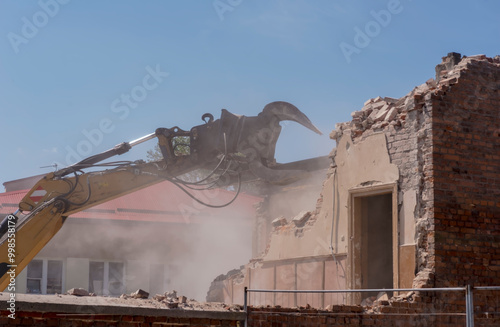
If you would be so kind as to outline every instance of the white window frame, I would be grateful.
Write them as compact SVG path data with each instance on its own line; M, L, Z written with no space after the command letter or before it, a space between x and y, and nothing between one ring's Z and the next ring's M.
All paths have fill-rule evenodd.
M104 276L103 277L102 296L119 296L122 294L114 295L110 295L109 290L109 264L112 263L119 263L123 265L123 274L122 272L123 279L122 284L123 282L123 292L127 291L126 290L126 263L122 261L118 261L94 260L89 260L89 291L90 289L90 264L95 262L96 263L103 263L104 265L103 272Z
M58 261L62 262L62 266L61 287L61 293L64 292L65 286L66 261L64 259L60 258L34 258L33 261L38 260L38 261L42 261L42 271L41 286L40 286L42 295L47 295L48 273L48 262L51 261ZM26 274L26 285L28 285L28 280L29 278L27 272ZM28 265L26 269L29 269Z

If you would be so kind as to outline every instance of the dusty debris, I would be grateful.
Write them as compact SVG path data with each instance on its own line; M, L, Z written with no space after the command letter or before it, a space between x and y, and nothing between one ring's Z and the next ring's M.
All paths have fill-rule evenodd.
M69 295L80 296L88 296L91 294L88 291L82 288L73 288L67 291L68 296Z
M143 299L147 299L149 297L149 293L141 289L138 289L138 290L130 294L130 297L134 298Z
M365 307L369 307L373 306L374 302L376 299L376 297L375 296L371 296L362 300L361 305L361 306Z
M375 301L374 300L374 304L379 305L389 305L389 298L386 292L379 292Z
M178 297L177 293L178 292L174 290L170 292L165 292L164 296L165 295L168 299L169 298L173 299Z
M415 291L410 291L405 294L401 294L392 298L393 301L402 302L413 302L416 294Z
M309 211L302 211L296 216L292 219L293 223L297 226L303 226L307 220L311 217L311 212Z
M275 227L280 227L286 225L288 223L285 217L284 216L280 216L272 221L272 226Z
M162 301L166 299L166 296L160 294L156 294L153 298L153 299L158 301Z
M175 305L170 305L163 301L159 301L152 299L143 299L130 297L130 295L122 294L125 296L119 297L96 296L89 301L91 299L81 296L77 296L65 294L59 295L20 294L16 294L16 300L23 302L57 304L88 305L91 303L96 306L123 307L136 307L160 309L169 309ZM173 301L177 303L177 308L172 308L173 310L200 311L233 311L237 312L242 311L242 307L237 305L230 305L219 302L215 303L199 302L188 298L184 304L179 301ZM8 300L9 293L0 292L0 301L4 301Z

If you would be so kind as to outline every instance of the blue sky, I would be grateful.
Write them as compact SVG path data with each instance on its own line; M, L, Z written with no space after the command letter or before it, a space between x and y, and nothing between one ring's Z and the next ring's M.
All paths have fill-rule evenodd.
M201 123L201 115L207 111L219 118L221 108L248 116L257 115L267 103L279 100L292 102L308 116L325 135L319 136L294 123L285 123L276 153L279 162L288 162L327 154L336 144L327 137L336 123L350 120L350 113L361 108L367 99L379 96L401 97L434 75L434 68L448 52L459 52L465 55L484 54L491 56L500 55L500 2L489 0L467 1L351 1L267 1L261 0L157 1L106 1L48 0L32 1L0 0L0 81L1 139L0 182L50 172L51 168L39 168L56 163L68 165L75 157L98 153L124 141L128 141L153 132L158 127L180 127L186 130ZM140 159L155 143L151 141L119 159ZM133 98L127 103L123 96Z

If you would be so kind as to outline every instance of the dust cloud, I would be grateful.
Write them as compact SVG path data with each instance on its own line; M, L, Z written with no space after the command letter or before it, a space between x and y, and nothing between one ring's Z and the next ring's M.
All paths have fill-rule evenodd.
M230 206L222 209L208 209L193 205L192 215L186 219L179 219L180 214L176 208L164 208L165 214L150 214L133 213L137 221L114 220L108 219L117 216L111 213L107 219L101 219L106 216L91 209L84 213L87 218L69 218L61 230L39 254L37 258L61 259L66 261L66 281L78 281L84 284L89 280L89 262L122 262L124 266L122 293L129 293L141 288L151 293L151 296L173 290L192 299L204 301L212 280L219 275L246 263L251 259L252 241L252 232L255 214L250 205L238 206L239 199ZM66 283L67 288L76 287ZM258 198L253 197L254 202L258 202ZM220 203L220 198L212 201ZM152 218L156 221L143 221ZM110 270L105 268L103 274Z

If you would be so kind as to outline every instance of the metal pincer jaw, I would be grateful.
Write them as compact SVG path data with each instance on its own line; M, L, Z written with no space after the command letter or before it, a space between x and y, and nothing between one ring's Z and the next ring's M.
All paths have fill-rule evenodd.
M184 131L176 132L172 129L162 129L156 130L160 140L160 146L164 154L172 154L171 147L173 137L189 135L190 158L199 163L210 163L216 161L222 155L233 159L232 168L245 174L262 179L274 184L286 184L301 178L304 174L303 170L272 169L277 167L275 160L275 147L281 131L280 122L288 120L297 122L318 134L322 134L298 108L287 102L278 101L270 103L264 107L263 111L256 116L250 117L234 114L222 108L221 118L216 120L209 114L205 114L203 118L209 118L206 123L192 128L188 134Z

